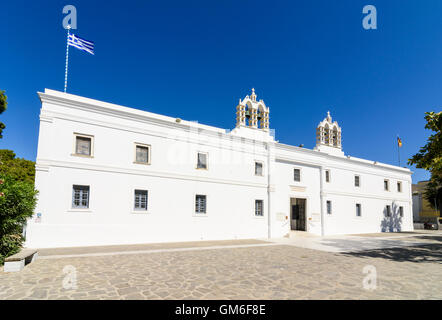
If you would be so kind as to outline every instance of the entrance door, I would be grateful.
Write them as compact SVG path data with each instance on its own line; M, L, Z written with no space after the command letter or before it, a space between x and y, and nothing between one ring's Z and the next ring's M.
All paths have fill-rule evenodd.
M291 207L291 230L307 231L306 230L306 216L305 211L306 199L292 198L290 199Z

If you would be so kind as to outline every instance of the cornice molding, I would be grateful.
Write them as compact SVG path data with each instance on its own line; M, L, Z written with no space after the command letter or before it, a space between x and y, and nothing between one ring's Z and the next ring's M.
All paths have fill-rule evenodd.
M42 103L50 103L68 108L112 116L121 119L134 120L138 122L181 131L184 132L197 132L202 135L220 138L226 141L230 140L239 143L265 147L266 144L279 150L283 150L291 152L308 154L322 159L314 163L315 166L320 165L328 165L327 160L340 161L363 166L375 169L381 169L387 171L393 171L411 175L412 173L409 169L397 167L381 163L373 164L346 157L335 156L317 151L284 144L277 142L269 142L242 137L229 134L225 129L207 126L199 124L195 126L188 124L174 122L172 117L157 115L158 117L168 118L168 120L161 119L150 116L149 112L81 97L77 97L91 102L79 101L73 98L69 94L66 98L56 94L38 92L39 96ZM52 122L51 117L63 117L67 119L80 121L80 117L75 117L69 114L63 113L48 112L43 106L40 117L41 121ZM93 120L88 123L95 124L99 121ZM284 159L284 157L276 155L276 158ZM289 161L299 161L294 158ZM112 124L112 128L115 128L116 124ZM154 135L161 135L157 131ZM138 129L141 134L143 130ZM136 129L131 128L132 131Z
M361 168L357 168L345 166L341 166L331 165L324 161L319 161L315 162L311 161L307 161L300 159L296 159L285 157L280 156L276 156L276 162L284 163L302 166L307 166L316 168L320 170L331 169L335 169L344 170L348 172L352 172L355 174L365 174L377 176L384 178L388 178L393 180L397 179L401 179L401 181L406 181L411 182L411 179L406 179L400 178L396 175L392 175L390 171L386 170L382 170L377 172L372 172L374 171ZM407 174L407 177L410 178L410 175L405 172L397 172L403 174ZM379 168L375 167L375 169L383 169Z
M388 196L384 196L372 194L363 193L359 193L340 191L336 191L324 189L322 193L325 197L328 195L335 195L347 197L360 198L374 199L394 202L395 201L400 202L404 202L408 203L411 202L409 198L403 198Z
M40 171L48 171L50 167L59 167L73 169L97 171L104 172L122 174L127 174L141 176L148 176L161 178L185 180L219 184L226 184L262 188L267 188L267 183L257 183L215 178L181 174L159 171L148 170L148 171L102 165L96 165L77 163L65 161L57 161L45 159L37 159L36 169Z
M149 116L149 112L145 111L117 105L107 106L101 106L96 104L83 102L63 97L56 96L46 93L38 92L42 103L50 103L64 107L74 109L105 115L113 116L121 119L134 120L139 122L182 131L187 132L197 132L200 134L215 137L219 137L227 140L231 140L239 142L244 142L256 145L258 144L265 145L266 142L259 140L242 137L229 134L227 130L219 128L198 124L194 126L187 124L172 122L173 118L160 115L159 116L172 119L168 121ZM42 114L46 113L50 113L42 107ZM116 108L128 109L131 111L123 110L116 110ZM65 113L58 113L67 116L72 116ZM107 103L103 103L107 105L112 105ZM146 113L143 115L139 113Z
M341 157L328 154L317 151L312 150L284 144L279 143L276 145L276 149L299 153L304 153L309 154L315 156L319 158L324 161L312 162L317 166L325 166L332 167L327 160L337 161L341 161L344 163L360 165L374 169L379 169L387 171L395 171L402 174L406 174L410 175L414 172L406 168L397 167L386 164L380 163L375 164L357 160L350 157ZM275 156L281 159L289 159L289 158L282 156ZM294 159L292 161L300 162L300 161L304 162L304 160ZM340 168L341 167L333 166L336 168Z
M253 140L245 140L241 139L240 141L233 136L211 136L211 138L221 139L221 143L215 143L209 140L192 138L190 135L194 132L192 131L185 131L190 134L186 138L181 134L166 134L163 132L139 128L106 121L94 120L69 114L55 112L54 111L42 111L42 116L46 119L50 118L52 123L54 119L58 119L82 123L94 126L98 126L112 129L141 134L167 139L175 141L187 142L200 145L204 145L218 148L228 150L264 156L267 156L264 143ZM227 143L233 143L237 146L228 146ZM257 150L256 147L262 148L262 151ZM199 131L198 135L202 133Z

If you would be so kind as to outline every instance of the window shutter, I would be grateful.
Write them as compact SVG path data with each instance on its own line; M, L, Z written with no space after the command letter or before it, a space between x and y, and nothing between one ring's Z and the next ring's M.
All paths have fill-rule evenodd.
M356 216L359 216L357 217L361 216L361 204L356 204Z
M294 169L294 181L300 182L300 169Z
M136 146L136 162L144 163L148 163L148 147L140 146Z
M146 190L135 190L134 209L137 210L147 210L148 198L148 191Z
M73 188L73 192L72 207L75 208L88 208L89 206L89 186L84 186L74 185Z
M255 163L255 175L262 175L262 171L263 167L262 163L256 162Z
M196 195L195 204L195 212L198 213L206 213L206 196L204 195Z
M255 216L263 216L263 200L255 200Z
M91 155L91 138L77 136L76 139L76 152L77 154L86 155Z
M197 168L205 168L203 169L207 168L207 155L202 153L198 153L198 159L197 157L198 162L197 164Z

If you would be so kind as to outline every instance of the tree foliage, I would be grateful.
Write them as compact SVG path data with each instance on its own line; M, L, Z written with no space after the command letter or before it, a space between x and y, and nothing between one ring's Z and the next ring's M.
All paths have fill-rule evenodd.
M7 106L7 96L5 95L5 91L1 90L0 91L0 114L4 112L6 110ZM2 137L2 133L5 128L5 123L4 125L1 121L0 124L0 140L3 136Z
M429 137L425 146L421 147L418 153L413 156L408 162L411 165L416 165L417 168L421 168L430 171L431 175L430 183L427 186L425 195L433 207L435 203L440 207L441 203L442 185L442 111L437 113L433 112L426 112L425 118L427 122L425 128L435 132Z
M28 218L32 217L36 204L38 192L34 189L35 163L31 161L20 158L16 158L16 154L11 150L4 149L0 151L0 265L3 264L5 258L19 251L24 240L23 233L23 228ZM7 106L7 98L4 91L0 90L0 114L6 110ZM0 122L0 138L3 138L2 133L5 125Z
M19 251L24 239L22 234L23 226L26 222L26 220L32 216L34 211L37 199L37 191L34 189L33 184L23 181L17 181L13 178L4 175L0 175L0 266L3 262L5 257L14 254Z
M16 158L16 154L12 150L2 149L0 151L0 175L6 175L18 181L24 181L29 183L34 184L35 172L35 162L21 158Z

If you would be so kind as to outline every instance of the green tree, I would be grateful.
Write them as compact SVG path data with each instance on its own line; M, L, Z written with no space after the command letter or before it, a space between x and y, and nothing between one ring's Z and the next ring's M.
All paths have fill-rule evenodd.
M16 158L16 154L12 150L2 149L0 151L0 175L8 176L17 181L24 181L29 183L34 184L35 174L35 162L21 158Z
M0 175L0 265L3 264L4 258L10 255L14 254L20 250L22 243L24 239L22 234L23 226L26 222L26 220L32 216L35 208L37 197L37 193L32 184L22 181L17 181L10 177Z
M31 161L20 158L16 158L16 154L11 150L4 149L0 151L0 265L2 265L6 257L19 251L24 240L23 232L23 228L28 218L32 217L36 204L38 192L34 189L35 163ZM0 114L6 110L7 106L7 98L4 91L0 90ZM2 133L5 128L4 124L0 122L0 138L3 138Z
M5 91L1 90L0 91L0 114L4 112L6 110L7 106L7 96L5 95ZM5 123L4 125L1 121L0 124L0 140L3 136L2 135L3 131L5 128Z
M427 186L425 195L427 199L432 206L436 203L439 209L441 209L442 199L442 134L442 111L437 113L433 112L426 112L425 118L427 122L425 128L434 132L428 139L426 145L420 148L419 152L410 159L408 160L408 164L430 171L431 175L430 183Z

